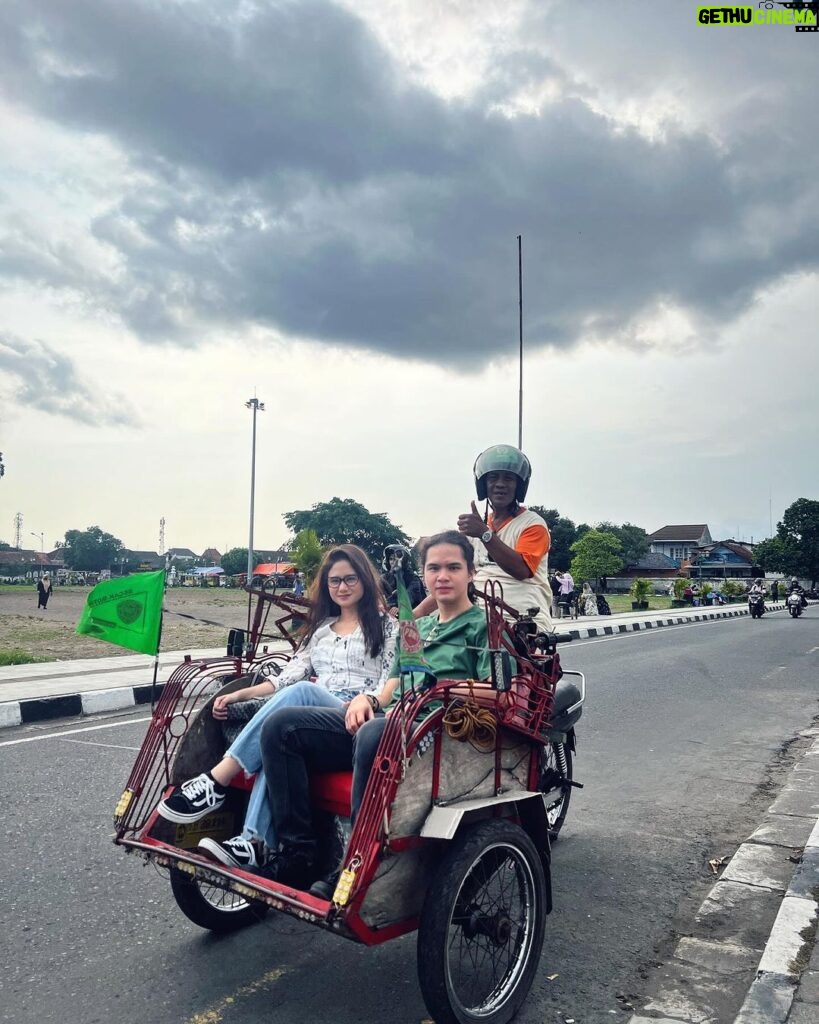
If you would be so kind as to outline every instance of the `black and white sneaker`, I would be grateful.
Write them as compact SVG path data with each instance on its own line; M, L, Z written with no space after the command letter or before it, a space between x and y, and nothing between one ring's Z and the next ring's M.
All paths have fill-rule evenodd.
M212 838L204 838L198 842L198 850L227 866L236 867L254 871L261 867L254 843L240 835L220 843Z
M160 815L168 820L179 823L188 823L196 821L219 809L225 801L227 791L206 774L202 774L182 784L169 797L158 804L157 810Z

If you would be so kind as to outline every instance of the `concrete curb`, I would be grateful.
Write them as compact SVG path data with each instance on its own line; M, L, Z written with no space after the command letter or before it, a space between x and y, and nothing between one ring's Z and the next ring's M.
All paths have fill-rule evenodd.
M136 705L151 703L152 691L158 699L165 686L164 681L154 687L150 684L89 691L85 693L78 693L0 703L0 729L25 724L59 718L91 715L110 711L127 709Z
M738 849L706 897L694 919L697 924L719 919L724 924L717 940L681 937L670 960L663 967L663 984L649 1003L631 1017L628 1024L698 1024L728 1020L728 1007L724 1005L726 976L748 974L757 965L741 1009L729 1015L735 1024L783 1024L788 1018L803 970L807 966L814 943L819 910L819 737L794 767L782 792L770 806L764 821ZM738 907L756 907L760 921L768 908L773 921L768 936L757 942L752 929L742 925ZM801 860L795 869L789 867L801 849ZM816 736L815 729L802 734Z
M816 823L804 848L802 859L791 880L757 969L757 975L733 1024L783 1024L788 1018L801 975L807 964L814 944L819 911L819 818ZM814 744L814 750L819 753L819 744Z
M555 620L555 632L569 632L576 639L593 638L691 623L696 623L750 615L747 607L721 607L703 611L694 615L670 615L660 618L642 620L619 624L616 626L588 627L580 629L562 629L561 624L571 620L559 619ZM784 603L766 605L766 612L779 611L787 608Z

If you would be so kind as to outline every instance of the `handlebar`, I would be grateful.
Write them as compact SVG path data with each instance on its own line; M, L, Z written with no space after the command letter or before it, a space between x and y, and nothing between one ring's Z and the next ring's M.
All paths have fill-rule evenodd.
M571 642L576 638L572 634L568 633L564 633L560 634L551 634L550 637L556 644Z

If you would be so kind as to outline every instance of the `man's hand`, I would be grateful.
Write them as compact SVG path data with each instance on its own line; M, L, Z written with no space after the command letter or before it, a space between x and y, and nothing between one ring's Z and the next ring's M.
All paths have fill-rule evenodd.
M471 512L459 516L457 524L458 531L471 537L477 538L487 531L487 526L482 517L481 517L473 500L471 503Z
M359 694L348 704L345 719L345 726L348 732L353 736L361 726L374 717L374 712L371 704L367 696L363 694Z

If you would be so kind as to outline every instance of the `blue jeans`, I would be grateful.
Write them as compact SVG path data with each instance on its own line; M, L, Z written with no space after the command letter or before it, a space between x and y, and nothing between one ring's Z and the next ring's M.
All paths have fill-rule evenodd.
M342 708L342 700L323 687L309 682L301 682L280 689L273 696L253 717L225 754L235 759L247 774L257 774L250 797L241 835L249 839L262 840L271 850L276 848L275 836L271 827L271 811L265 777L262 772L261 731L270 714L280 708L296 706L305 707Z

